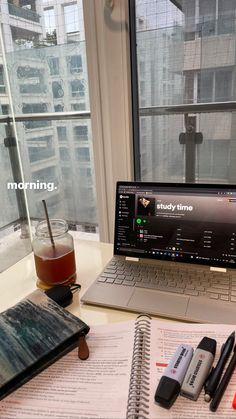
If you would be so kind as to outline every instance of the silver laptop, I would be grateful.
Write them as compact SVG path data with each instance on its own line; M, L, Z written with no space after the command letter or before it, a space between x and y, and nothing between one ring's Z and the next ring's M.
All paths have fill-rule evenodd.
M147 312L154 315L199 322L228 323L236 324L236 185L176 184L124 182L117 182L114 248L114 256L97 279L83 296L82 302L138 312Z

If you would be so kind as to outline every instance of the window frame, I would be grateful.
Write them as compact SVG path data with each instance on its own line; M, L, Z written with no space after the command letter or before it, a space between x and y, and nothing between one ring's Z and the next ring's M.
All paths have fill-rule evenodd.
M114 230L115 200L116 184L117 180L134 180L133 149L133 135L131 77L129 15L129 2L122 0L118 2L90 0L84 0L83 4L87 62L91 116L91 121L93 137L94 166L96 183L98 218L100 241L113 242Z

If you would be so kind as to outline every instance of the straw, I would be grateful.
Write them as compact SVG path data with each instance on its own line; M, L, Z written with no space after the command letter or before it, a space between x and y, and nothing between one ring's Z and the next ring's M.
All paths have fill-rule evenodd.
M48 214L47 208L45 200L42 200L44 207L45 213L48 229L49 234L51 242L53 248L55 248L55 244L52 233L51 228L51 227Z

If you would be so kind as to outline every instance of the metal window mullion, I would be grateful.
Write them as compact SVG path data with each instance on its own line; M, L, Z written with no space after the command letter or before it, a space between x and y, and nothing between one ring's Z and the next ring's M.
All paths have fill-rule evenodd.
M11 135L12 138L15 137L15 143L12 148L9 148L9 155L11 163L13 179L18 178L24 182L24 177L23 166L20 153L19 146L19 140L17 134L13 102L9 76L6 58L6 54L4 41L3 37L1 21L0 22L0 42L2 53L4 72L5 70L6 83L9 101L11 113L12 113L12 126L10 126L10 120L8 120L8 127L6 131L7 135L9 129L9 136ZM25 189L21 189L16 195L18 207L19 215L22 221L21 231L22 233L22 237L26 237L26 219L28 226L28 233L32 242L32 231L31 227L30 218L29 208L26 191ZM15 169L14 160L17 168L17 173L13 173Z

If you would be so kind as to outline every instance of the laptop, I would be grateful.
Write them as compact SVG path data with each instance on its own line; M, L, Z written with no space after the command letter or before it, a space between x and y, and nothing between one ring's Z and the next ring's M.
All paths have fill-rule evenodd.
M197 322L226 323L235 324L236 318L236 186L231 185L123 182L117 182L114 246L114 256L96 280L82 297L82 303L99 305L138 312L144 312L160 316Z

